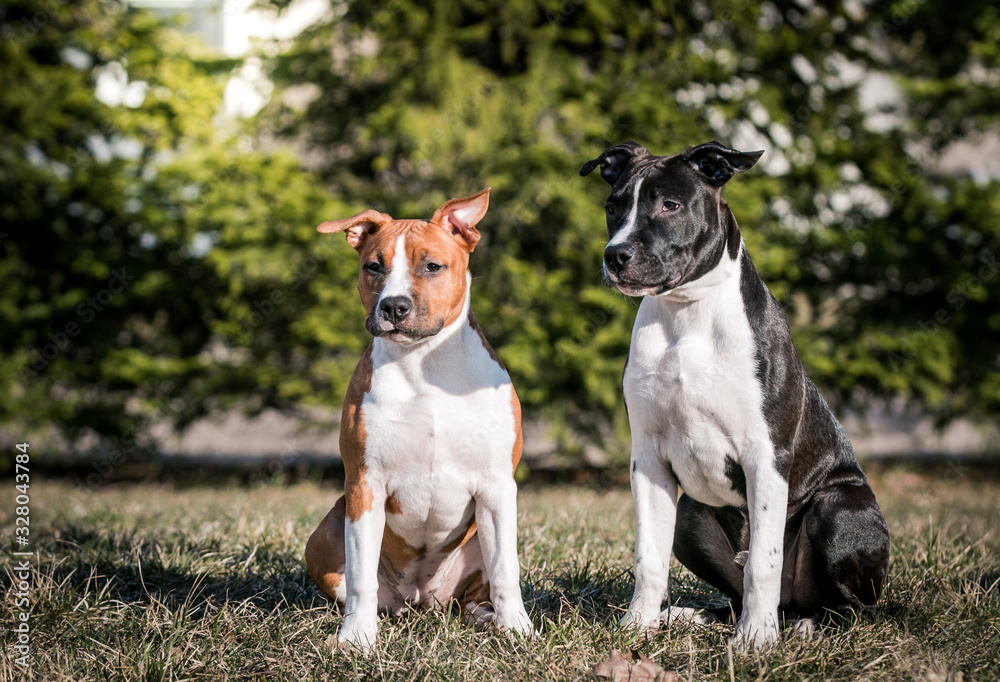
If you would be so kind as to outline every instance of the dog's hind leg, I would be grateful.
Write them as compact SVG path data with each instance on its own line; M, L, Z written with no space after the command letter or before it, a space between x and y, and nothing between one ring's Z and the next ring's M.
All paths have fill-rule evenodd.
M454 597L463 608L466 620L481 627L494 623L496 619L496 613L489 600L490 596L489 584L486 579L483 570L478 570L466 576L456 590Z
M749 545L749 527L747 517L738 509L731 507L712 507L699 502L685 494L679 500L673 550L677 559L695 575L715 587L732 600L732 606L737 616L741 613L744 584L743 567Z
M309 572L316 584L326 596L343 605L346 599L346 587L344 579L345 561L344 534L346 501L342 495L307 541L305 557Z
M875 606L886 580L889 557L889 535L884 519L870 487L862 480L828 486L817 492L802 522L808 543L799 543L799 550L792 556L786 556L786 560L812 564L812 575L799 574L792 589L793 604L803 602L802 607L815 605L821 611L844 612L853 608L870 617L874 615ZM803 557L807 551L811 556Z

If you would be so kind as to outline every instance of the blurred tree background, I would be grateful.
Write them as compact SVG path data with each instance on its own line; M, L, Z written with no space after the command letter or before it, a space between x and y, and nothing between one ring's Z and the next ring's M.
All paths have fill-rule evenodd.
M914 410L943 424L961 415L990 421L1000 412L1000 173L972 152L965 171L944 172L941 156L958 142L974 150L996 134L1000 97L1000 11L991 2L747 2L743 0L619 4L585 0L333 2L325 16L294 39L262 47L261 60L274 89L266 106L250 121L220 115L223 87L239 63L199 47L142 11L108 0L12 0L0 8L0 175L0 272L0 417L4 425L119 438L167 419L180 427L225 410L339 408L351 370L367 341L355 290L357 259L342 239L315 234L315 224L372 207L398 217L426 217L445 199L493 186L482 242L472 259L476 315L513 376L527 416L549 422L569 451L593 440L624 457L628 431L619 386L637 303L602 287L599 271L604 242L604 184L576 173L607 146L632 138L662 155L711 139L766 154L755 169L726 188L755 264L787 311L806 369L837 408ZM96 96L101 79L117 78L120 102ZM282 0L264 6L287 12Z

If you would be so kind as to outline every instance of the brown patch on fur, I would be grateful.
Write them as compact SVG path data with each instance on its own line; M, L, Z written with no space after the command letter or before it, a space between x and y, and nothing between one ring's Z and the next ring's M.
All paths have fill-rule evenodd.
M523 437L521 423L521 407L514 387L511 384L511 403L514 420L515 434L515 442L512 451L512 471L515 471L522 455L523 445Z
M366 433L361 407L365 394L370 390L372 370L371 352L372 348L370 344L352 375L343 407L340 436L340 444L341 454L345 469L346 516L353 522L372 509L374 495L365 478L366 468L365 459L365 449Z
M416 548L411 545L404 539L393 531L393 529L386 523L384 530L381 548L381 557L383 562L388 562L391 566L400 567L408 564L425 553L425 548Z
M460 240L449 233L444 226L436 222L422 222L410 230L406 243L413 292L414 310L426 316L428 326L435 326L441 322L443 328L456 321L463 312L467 291L467 276L469 261L469 252ZM426 265L430 262L445 266L443 270L433 273L426 272Z
M328 598L336 601L336 590L342 584L345 565L344 538L344 519L347 499L342 495L310 537L305 548L305 558L308 570L315 583Z
M469 521L464 533L460 533L451 541L442 546L440 551L444 553L449 553L463 546L476 534L477 528L474 516Z
M471 573L462 580L456 587L454 593L455 597L463 607L472 604L480 604L489 603L490 596L489 583L485 580L481 569Z
M367 314L371 314L387 277L380 278L369 272L365 266L371 262L380 261L388 268L393 260L396 240L401 232L399 228L399 220L385 224L371 239L366 239L358 249L360 264L360 269L357 287L361 301Z
M399 502L395 497L390 495L386 500L385 506L385 510L387 514L393 514L398 515L402 513L402 508Z
M374 498L373 492L365 479L366 467L362 466L354 475L348 475L345 481L345 493L347 500L347 516L352 522L356 522L363 514L372 510Z

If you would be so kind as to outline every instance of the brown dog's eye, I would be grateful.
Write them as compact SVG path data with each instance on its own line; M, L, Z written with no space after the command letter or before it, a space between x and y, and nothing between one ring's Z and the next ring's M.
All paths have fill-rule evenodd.
M433 273L437 272L441 270L443 266L439 264L433 263L427 263L426 268L427 271Z
M381 268L380 263L376 261L366 264L365 268L370 274L377 275L381 273Z

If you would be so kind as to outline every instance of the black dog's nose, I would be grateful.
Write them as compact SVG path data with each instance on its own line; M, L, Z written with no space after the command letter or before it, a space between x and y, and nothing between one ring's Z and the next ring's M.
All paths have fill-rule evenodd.
M412 302L407 296L391 296L382 300L379 304L379 312L382 317L395 325L407 317L412 308Z
M633 257L635 253L634 248L626 242L614 245L609 245L605 251L604 260L607 267L617 272L621 271L629 262Z

